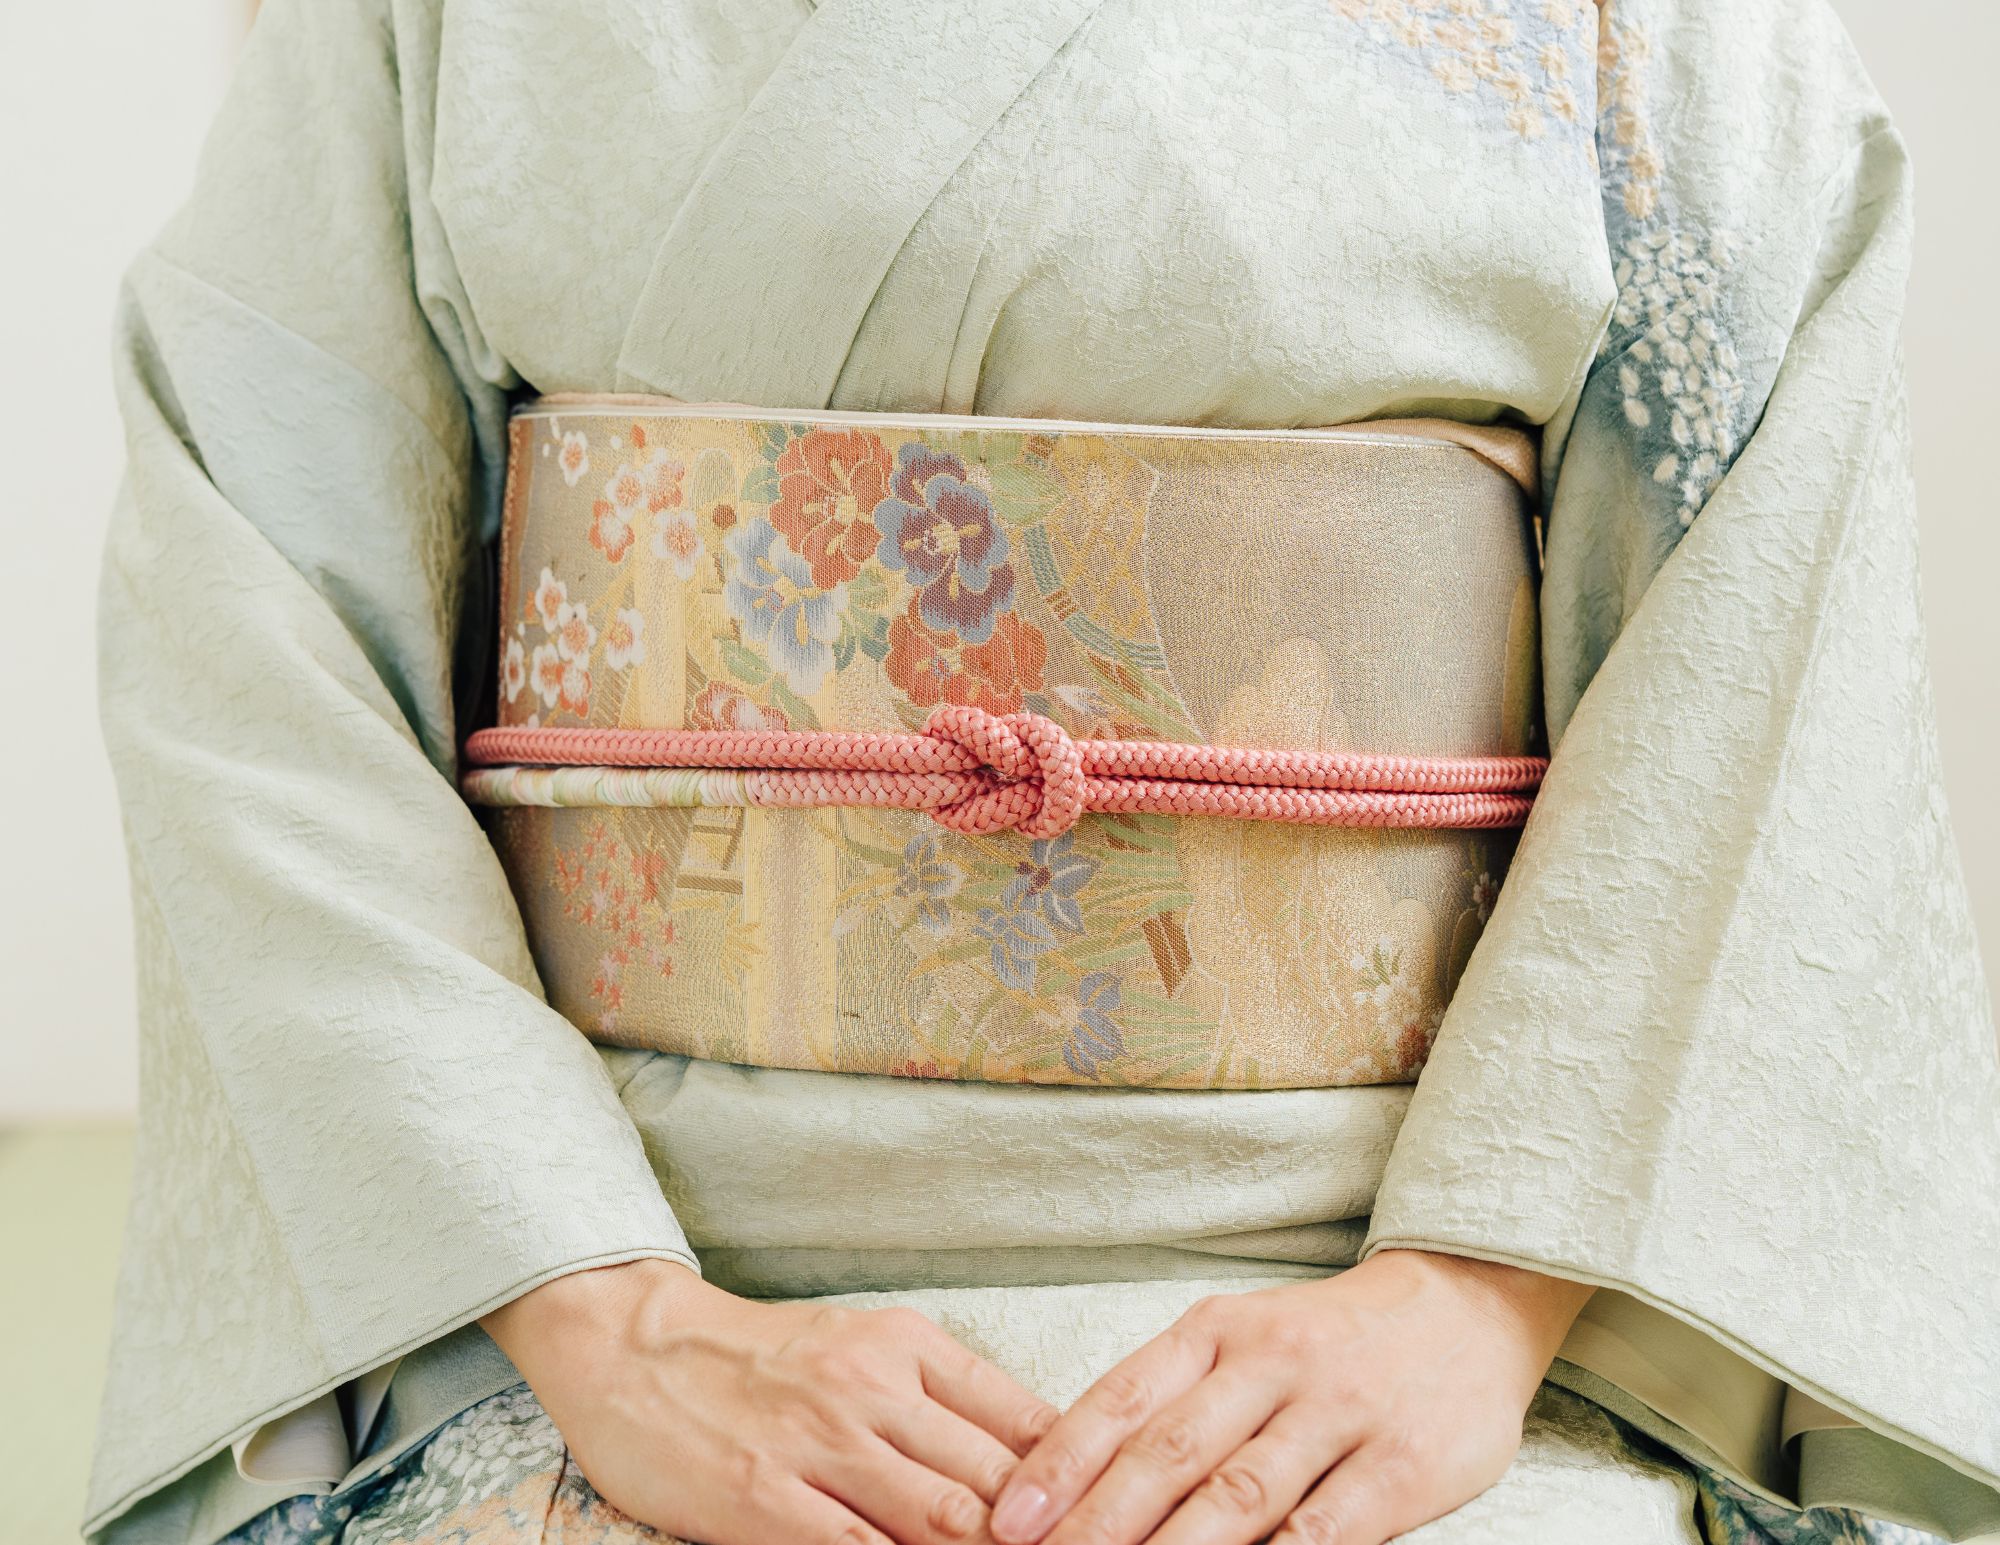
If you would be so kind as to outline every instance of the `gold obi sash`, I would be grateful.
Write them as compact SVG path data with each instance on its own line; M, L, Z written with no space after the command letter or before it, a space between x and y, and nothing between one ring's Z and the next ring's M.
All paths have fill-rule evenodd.
M484 806L551 1003L594 1039L737 1063L967 1080L1272 1089L1413 1079L1492 904L1538 771L1536 566L1529 436L1428 420L1299 431L1219 431L914 414L779 412L621 396L529 402L513 418L501 549L498 725L469 742L465 797Z

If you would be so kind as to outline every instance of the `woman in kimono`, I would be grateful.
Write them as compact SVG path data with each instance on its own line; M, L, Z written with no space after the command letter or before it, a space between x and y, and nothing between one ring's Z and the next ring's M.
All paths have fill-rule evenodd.
M130 461L102 572L101 713L123 800L142 964L144 1124L87 1530L94 1541L477 1539L1096 1542L1675 1541L1967 1539L2000 1523L2000 1064L1940 788L1919 618L1899 316L1909 260L1910 176L1898 134L1820 0L1285 0L1222 11L1198 0L273 2L257 22L189 203L128 273L116 350ZM1546 545L1539 614L1550 769L1494 910L1417 1074L1387 1083L1231 1090L1037 1085L730 1063L592 1043L547 1002L508 877L458 788L462 744L489 695L509 406L554 392L645 393L703 402L1247 429L1419 417L1536 432Z

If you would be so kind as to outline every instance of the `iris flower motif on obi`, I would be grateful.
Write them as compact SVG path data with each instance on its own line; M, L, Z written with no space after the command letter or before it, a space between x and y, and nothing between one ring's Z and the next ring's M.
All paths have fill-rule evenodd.
M1097 1078L1103 1065L1125 1055L1125 1042L1116 1020L1123 988L1118 977L1110 971L1095 971L1079 980L1077 1016L1064 1042L1062 1054L1066 1066L1085 1079Z
M1057 945L1060 935L1081 936L1086 932L1080 894L1100 865L1075 851L1071 832L1056 837L1035 842L1002 893L998 906L980 910L975 931L990 940L993 971L1009 986L1025 989L1033 987L1036 958Z
M1054 928L1077 934L1085 932L1080 898L1083 888L1098 867L1096 862L1075 852L1071 833L1066 832L1054 838L1038 841L1031 846L1029 858L1018 866L1018 876L1009 886L1004 898L1006 905L1024 907L1039 912Z

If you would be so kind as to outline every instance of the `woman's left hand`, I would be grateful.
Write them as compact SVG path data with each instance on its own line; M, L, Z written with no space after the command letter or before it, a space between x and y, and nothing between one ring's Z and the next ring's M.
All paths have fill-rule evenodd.
M1250 1545L1277 1530L1273 1543L1375 1545L1457 1507L1496 1481L1518 1451L1526 1408L1591 1288L1512 1266L1423 1251L1385 1248L1338 1276L1205 1299L1094 1383L1029 1452L997 1499L990 1530L1002 1545Z

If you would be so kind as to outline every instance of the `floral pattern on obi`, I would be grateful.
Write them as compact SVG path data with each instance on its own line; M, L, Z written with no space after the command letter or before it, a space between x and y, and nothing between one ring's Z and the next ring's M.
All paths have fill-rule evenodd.
M939 703L1043 714L1077 737L1448 754L1527 752L1536 736L1534 563L1523 494L1507 476L1465 447L1409 435L1149 433L876 415L730 415L590 401L532 406L515 417L502 553L501 725L754 730L918 730ZM1420 1067L1505 871L1510 834L1328 828L1102 813L1053 838L953 833L908 810L761 808L738 771L569 768L513 774L543 798L494 810L489 825L518 897L550 1001L595 1039L756 1065L994 1081L1256 1088L1410 1080Z

